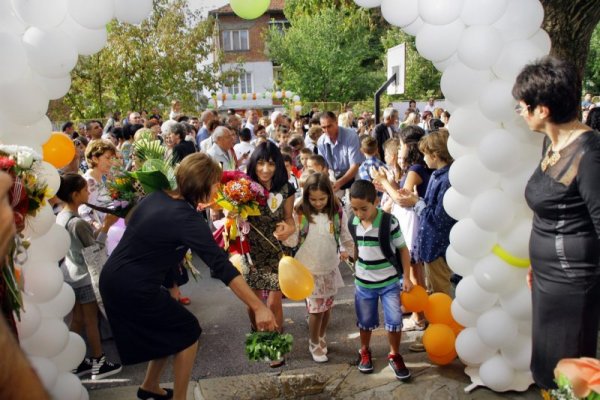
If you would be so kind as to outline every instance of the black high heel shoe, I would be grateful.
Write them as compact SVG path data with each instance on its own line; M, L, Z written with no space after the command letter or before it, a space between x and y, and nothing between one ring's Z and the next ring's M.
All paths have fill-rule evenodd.
M172 399L173 397L173 390L171 389L166 388L162 388L167 393L163 395L151 392L145 390L140 387L138 390L137 394L137 398L143 400L165 400Z

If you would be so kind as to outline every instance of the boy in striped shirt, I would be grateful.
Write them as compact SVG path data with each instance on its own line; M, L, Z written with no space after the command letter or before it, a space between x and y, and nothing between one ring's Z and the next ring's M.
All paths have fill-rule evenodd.
M384 323L390 347L388 358L389 365L399 380L408 380L411 376L399 352L402 330L402 314L400 300L400 276L393 264L385 257L379 242L379 230L384 211L376 207L376 189L370 181L358 180L350 187L350 204L355 217L349 222L356 226L356 246L358 254L355 275L355 308L360 331L361 347L358 368L361 373L371 373L373 368L369 346L372 331L379 326L378 305L380 298L383 307ZM403 273L406 278L402 280L402 290L409 291L412 287L410 280L410 255L405 243L397 220L392 215L390 230L391 249L396 249L396 255L400 257Z

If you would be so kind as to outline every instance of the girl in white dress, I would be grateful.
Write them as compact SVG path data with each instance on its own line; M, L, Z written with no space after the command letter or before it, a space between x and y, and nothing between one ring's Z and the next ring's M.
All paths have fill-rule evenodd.
M334 194L328 175L316 173L308 177L303 187L303 194L302 201L296 209L299 223L299 240L300 246L295 258L307 267L313 275L315 283L314 291L306 300L309 317L309 350L315 362L327 362L326 330L329 320L334 296L337 292L338 288L343 286L343 282L339 268L340 258L343 262L348 259L349 252L353 250L354 244L347 227L347 218L337 198Z

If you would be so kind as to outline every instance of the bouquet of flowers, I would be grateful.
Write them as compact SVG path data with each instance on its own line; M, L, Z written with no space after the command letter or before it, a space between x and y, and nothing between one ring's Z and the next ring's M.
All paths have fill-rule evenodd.
M229 241L235 241L240 235L240 242L244 242L244 237L249 231L249 225L247 221L248 216L256 216L260 215L259 205L266 205L268 197L268 191L259 184L253 181L244 173L237 171L224 171L222 177L220 186L215 203L229 212L225 220L223 232L224 246L225 250L229 248Z
M596 359L582 357L584 358L561 359L554 370L555 380L559 389L554 389L548 392L544 393L543 397L548 400L576 400L580 399L591 400L600 400L600 361Z
M144 195L143 191L139 190L139 186L133 176L126 171L118 170L113 170L113 174L112 178L108 180L106 186L109 192L111 200L105 204L97 205L86 203L89 207L101 212L115 215L121 218L125 218L129 212L133 207Z
M10 145L0 145L0 169L10 175L14 181L9 194L9 199L13 212L14 221L17 228L17 232L21 232L25 227L25 218L34 217L45 204L47 199L51 197L47 183L38 177L43 167L41 163L42 157L30 148L22 146ZM20 311L22 304L20 289L22 285L20 274L20 270L15 264L23 264L28 243L23 240L22 235L17 235L10 251L8 259L2 268L2 280L6 290L7 300L11 310L20 318Z

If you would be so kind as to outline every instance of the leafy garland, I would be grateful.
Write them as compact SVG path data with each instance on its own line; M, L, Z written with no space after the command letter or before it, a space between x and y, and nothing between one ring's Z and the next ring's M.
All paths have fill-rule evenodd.
M281 359L286 354L292 351L293 338L291 334L282 334L278 332L255 332L246 335L245 350L250 361L273 361Z

